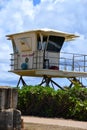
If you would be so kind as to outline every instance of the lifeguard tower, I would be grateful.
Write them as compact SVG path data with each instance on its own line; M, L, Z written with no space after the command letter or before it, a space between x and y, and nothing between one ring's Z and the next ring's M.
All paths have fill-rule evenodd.
M62 89L63 89L60 85L52 80L52 78L58 78L56 77L63 78L67 78L71 81L70 88L74 82L78 82L80 83L77 78L80 77L87 77L86 66L87 68L87 55L78 54L64 53L66 52L62 53L60 52L62 47L65 41L66 42L71 41L78 37L77 35L62 32L54 30L48 29L39 29L37 30L33 30L25 32L18 33L9 35L7 35L8 39L12 41L13 50L13 54L11 54L11 68L10 72L12 72L20 76L17 86L19 86L20 81L22 81L23 85L26 85L25 80L24 82L23 76L30 76L39 77L43 77L43 79L41 83L39 84L41 85L45 83L47 87L51 83L53 87L53 84Z

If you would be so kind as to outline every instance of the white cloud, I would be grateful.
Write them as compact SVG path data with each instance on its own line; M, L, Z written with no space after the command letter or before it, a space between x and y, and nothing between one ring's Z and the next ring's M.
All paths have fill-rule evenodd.
M87 41L87 30L86 26L87 20L87 12L86 14L87 6L87 0L77 0L73 1L67 0L41 0L41 1L38 5L34 6L32 0L0 0L0 46L1 44L0 51L0 63L1 63L0 67L2 75L4 71L4 76L0 79L2 82L2 78L4 82L4 77L6 77L10 78L11 76L12 75L7 72L8 71L10 62L10 55L9 55L12 51L12 47L10 41L7 41L5 37L5 35L12 33L23 31L36 28L52 28L58 30L74 33L78 33L81 37L77 39L77 40L70 43L65 44L63 48L64 51L71 52L85 53L86 55ZM16 79L16 75L12 76Z

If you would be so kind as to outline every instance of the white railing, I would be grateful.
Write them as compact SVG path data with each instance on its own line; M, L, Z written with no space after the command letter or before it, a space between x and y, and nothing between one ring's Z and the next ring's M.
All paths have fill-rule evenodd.
M48 57L47 61L48 59L47 63L49 64L48 67L49 70L50 63L49 58L53 59L55 58L55 62L56 60L60 62L58 64L58 65L56 64L58 63L53 63L53 66L59 66L58 67L60 71L61 70L71 71L86 72L87 70L87 55L71 53L61 52L60 55L59 61L58 58L59 57L53 57L52 58L52 54L50 57ZM15 54L11 54L11 70L19 70L18 65L20 61L19 59L20 55L17 53ZM41 65L43 61L44 60L43 55L40 55L36 56L38 55L33 55L33 60L32 69L39 69L39 66L37 65ZM35 54L38 52L34 52ZM44 66L43 68L45 69Z
M81 54L69 53L64 52L60 53L60 66L62 66L62 69L65 70L70 71L68 70L73 71L86 72L87 70L87 55Z

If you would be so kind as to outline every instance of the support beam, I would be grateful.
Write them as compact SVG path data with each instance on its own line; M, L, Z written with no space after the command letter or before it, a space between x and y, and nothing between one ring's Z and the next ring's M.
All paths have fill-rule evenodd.
M54 85L63 90L64 90L61 86L51 79L51 77L49 77L45 75L44 74L42 81L39 85L42 86L40 85L46 84L44 85L50 87L50 82L51 84L54 89Z
M73 84L72 81L69 86L69 88L71 88Z
M23 86L27 86L27 85L22 77L21 75L17 84L17 88L19 85L21 81Z
M50 81L57 86L59 88L63 90L64 90L61 86L52 80Z
M40 84L39 83L40 86L44 84L46 84L44 85L50 87L50 83L54 89L55 87L56 86L61 89L64 90L59 84L52 80L52 78L45 75L44 75L42 80ZM22 76L21 75L17 84L17 87L19 87L20 82L21 82L23 86L28 86L24 80ZM54 85L55 85L55 86L54 87Z
M70 82L69 88L70 88L74 85L78 85L82 87L86 87L81 83L83 82L81 82L75 77L71 78L68 78L68 79L71 83Z
M40 86L45 83L44 77L43 76L42 82L39 84L38 85Z

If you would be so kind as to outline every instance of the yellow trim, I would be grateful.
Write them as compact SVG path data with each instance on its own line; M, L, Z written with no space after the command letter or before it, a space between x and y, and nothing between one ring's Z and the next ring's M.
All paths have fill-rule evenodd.
M55 77L66 78L64 77L68 78L72 77L70 78L75 77L87 77L87 72L80 72L66 71L57 70L45 69L40 69L34 70L35 69L31 70L19 70L9 71L12 72L21 76L28 76L39 77L43 77L45 75L49 77Z

